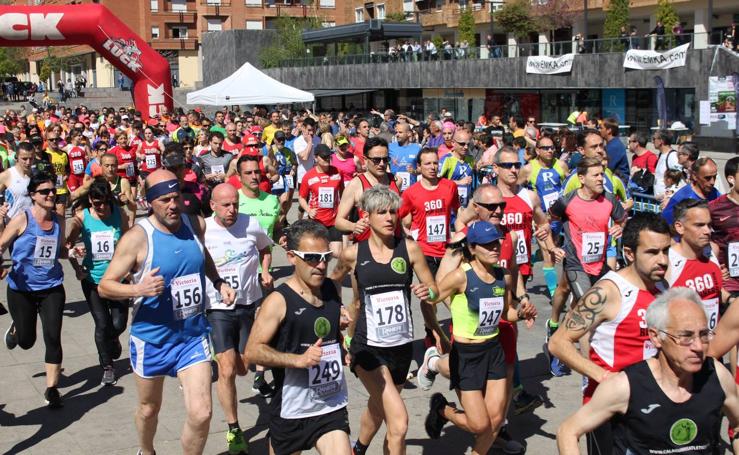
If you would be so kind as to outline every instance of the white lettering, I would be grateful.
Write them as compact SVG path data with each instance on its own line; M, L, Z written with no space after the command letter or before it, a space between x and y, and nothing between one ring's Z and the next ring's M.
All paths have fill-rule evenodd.
M58 29L58 25L64 15L63 13L51 13L47 14L37 13L31 13L29 16L30 20L31 38L33 40L41 40L45 39L56 40L64 40L65 38Z
M10 40L22 40L27 39L28 33L26 28L28 24L26 15L22 13L8 13L0 15L0 38ZM16 28L21 26L25 28Z
M65 38L58 29L57 27L63 16L63 13L48 13L50 14L36 13L27 14L23 13L6 13L0 15L0 38L8 40L42 40L46 39L53 40L64 40Z
M147 84L147 100L149 104L149 116L153 117L161 113L165 107L164 103L165 103L164 85L154 86Z
M133 58L127 53L125 49L118 44L115 40L108 38L103 44L103 48L108 51L111 55L119 60L125 67L129 68L132 72L137 72L142 66L138 58Z

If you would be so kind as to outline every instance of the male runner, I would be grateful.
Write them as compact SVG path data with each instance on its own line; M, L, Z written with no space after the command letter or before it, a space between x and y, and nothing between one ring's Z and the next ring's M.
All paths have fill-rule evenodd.
M456 184L461 206L466 207L471 193L475 163L474 158L469 153L470 143L472 139L471 133L465 129L460 128L453 131L452 148L450 152L442 157L439 164L440 168L439 175L452 180Z
M165 170L157 170L144 181L147 201L151 206L152 214L141 220L120 239L111 262L98 287L101 297L113 300L135 299L133 320L131 326L130 358L139 396L139 402L135 420L139 434L140 454L151 455L155 453L153 445L166 375L178 377L183 389L187 417L181 437L182 452L188 454L201 454L207 438L211 414L211 379L210 350L207 337L208 324L203 312L204 294L204 279L206 275L221 294L225 304L232 305L236 294L228 283L221 279L210 255L203 247L204 222L199 218L192 218L181 213L179 186L175 175ZM122 282L131 272L135 276L130 284Z
M656 349L649 336L644 318L648 307L664 287L662 282L666 273L670 243L670 228L659 215L652 213L636 213L625 225L622 237L624 256L629 265L616 272L610 271L582 296L567 314L561 326L550 339L548 345L549 351L566 365L584 376L583 402L587 403L598 385L608 377L630 365L654 356ZM611 425L605 424L588 434L588 454L610 454L612 449ZM589 359L581 356L574 344L586 335L590 337Z
M333 283L325 280L329 261L332 256L329 246L328 232L324 226L314 220L301 220L294 223L287 232L287 258L296 269L289 278L263 301L246 348L246 355L252 362L272 367L275 378L276 394L270 404L269 436L271 452L277 455L287 455L314 448L322 455L351 455L347 406L348 396L341 347L342 339L341 300Z
M205 179L205 183L212 188L216 185L225 181L227 171L230 163L235 156L230 153L226 153L221 147L224 140L223 136L218 132L212 132L209 136L209 153L200 156L196 158L202 169L203 175Z
M210 283L206 283L206 314L211 327L210 335L218 364L219 375L216 389L228 426L226 437L229 454L248 453L248 447L238 422L236 385L235 380L237 375L242 376L247 373L248 361L244 355L246 343L254 321L255 312L262 298L262 287L270 289L273 281L269 271L272 241L261 227L255 217L238 213L238 192L231 184L219 184L214 188L210 201L213 216L206 219L205 246L213 259L220 275L237 292L234 305L224 305L222 297ZM262 264L260 275L257 267Z
M69 174L68 170L69 160L67 155L59 144L61 140L55 132L49 132L47 135L47 147L46 152L52 165L54 175L56 176L55 187L56 185L56 214L64 219L65 211L69 197L69 191L66 185L67 179Z
M728 269L729 277L725 282L725 289L734 296L739 295L739 215L739 166L739 157L735 157L727 161L724 171L726 179L731 186L731 190L708 204L711 216L712 234L712 240L718 248L717 255L721 264ZM2 176L0 174L0 183Z
M395 128L396 130L396 142L389 144L390 166L390 171L401 180L400 191L404 191L413 184L416 183L417 176L416 165L416 158L422 147L418 143L410 142L412 134L410 125L406 123L397 123Z
M228 123L225 128L225 137L222 137L222 147L223 151L235 156L239 156L244 148L241 138L241 132L237 130L237 125L234 123ZM211 129L211 132L218 132L218 130L215 131Z

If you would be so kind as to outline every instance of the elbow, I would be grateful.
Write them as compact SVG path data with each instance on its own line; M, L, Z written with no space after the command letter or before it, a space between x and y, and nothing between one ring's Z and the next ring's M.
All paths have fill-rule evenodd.
M549 340L547 347L551 355L558 358L562 359L562 343L558 336L556 332Z
M108 280L102 278L98 285L97 291L98 291L100 297L102 298L114 300L114 296L110 293L110 290L108 284Z

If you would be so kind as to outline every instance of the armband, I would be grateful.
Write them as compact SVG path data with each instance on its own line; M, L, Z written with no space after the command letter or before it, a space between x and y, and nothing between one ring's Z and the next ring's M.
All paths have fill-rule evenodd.
M438 297L436 293L432 290L434 289L429 288L428 293L429 291L429 300L434 301Z
M348 336L344 336L344 346L347 350L350 348L352 337L347 335Z

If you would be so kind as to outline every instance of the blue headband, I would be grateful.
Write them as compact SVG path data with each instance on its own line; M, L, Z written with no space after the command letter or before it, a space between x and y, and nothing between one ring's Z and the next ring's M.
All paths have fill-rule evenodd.
M147 202L151 203L158 198L165 195L170 194L174 192L179 193L179 182L175 179L163 181L156 184L150 187L146 192L146 196Z

